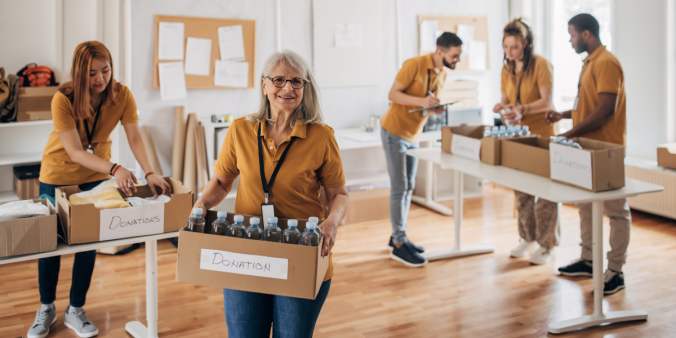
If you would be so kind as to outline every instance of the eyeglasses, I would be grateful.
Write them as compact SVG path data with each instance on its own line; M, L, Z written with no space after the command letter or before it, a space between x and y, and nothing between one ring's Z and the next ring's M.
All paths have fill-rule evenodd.
M264 76L264 78L270 80L275 87L282 88L286 85L287 81L291 83L292 88L297 89L301 89L307 82L307 81L301 78L286 79L282 76L278 76L273 78L267 77L269 76Z

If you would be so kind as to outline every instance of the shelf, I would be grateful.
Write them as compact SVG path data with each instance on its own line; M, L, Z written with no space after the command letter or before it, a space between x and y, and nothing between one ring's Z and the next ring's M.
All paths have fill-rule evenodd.
M374 168L364 168L345 172L346 186L349 186L367 184L377 182L389 182L389 175L387 171L380 171Z
M211 122L211 120L200 120L200 122L203 126L207 127L208 126L212 128L221 128L228 127L233 123L231 122Z
M37 152L35 153L25 153L21 154L1 155L0 158L0 165L7 165L22 164L38 162L42 161L42 152Z
M50 120L42 120L38 121L32 121L18 122L14 122L0 123L0 128L15 127L40 126L38 125L52 125L54 121Z
M0 192L0 203L2 203L14 201L18 201L19 199L17 195L12 191L7 191L5 192Z

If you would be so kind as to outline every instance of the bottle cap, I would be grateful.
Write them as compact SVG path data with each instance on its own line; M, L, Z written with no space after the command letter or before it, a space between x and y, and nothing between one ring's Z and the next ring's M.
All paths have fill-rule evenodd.
M267 222L269 223L267 224L272 224L277 225L278 223L278 218L276 217L271 217L269 218L268 218Z
M245 218L241 215L235 215L234 217L234 221L240 223L242 223L244 219Z
M217 214L217 218L226 218L227 216L227 212L223 211L219 211Z
M306 224L306 229L312 230L316 229L316 223L314 222L308 221Z
M249 221L250 225L253 226L258 226L260 223L260 218L256 217L251 217Z
M314 222L315 224L315 225L319 223L318 217L309 217L308 220L308 222Z
M527 131L529 130L529 126L525 125L527 126L523 126L522 130Z
M192 214L198 216L202 216L203 212L204 211L200 208L193 208L192 210Z
M291 219L287 221L287 225L290 227L297 227L298 221L295 219Z

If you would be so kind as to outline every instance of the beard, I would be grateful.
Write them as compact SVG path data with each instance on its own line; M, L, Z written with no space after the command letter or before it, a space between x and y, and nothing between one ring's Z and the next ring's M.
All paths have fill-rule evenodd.
M588 49L588 47L586 43L580 39L579 39L576 44L577 46L575 49L576 53L580 54L587 51Z
M453 70L454 68L455 70L455 66L456 62L450 63L447 62L445 58L442 58L442 62L444 66L448 68Z

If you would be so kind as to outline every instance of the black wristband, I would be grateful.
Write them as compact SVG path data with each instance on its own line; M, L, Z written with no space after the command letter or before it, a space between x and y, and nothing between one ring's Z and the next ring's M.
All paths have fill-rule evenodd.
M114 163L109 172L110 175L112 175L112 172L117 165L117 163Z

